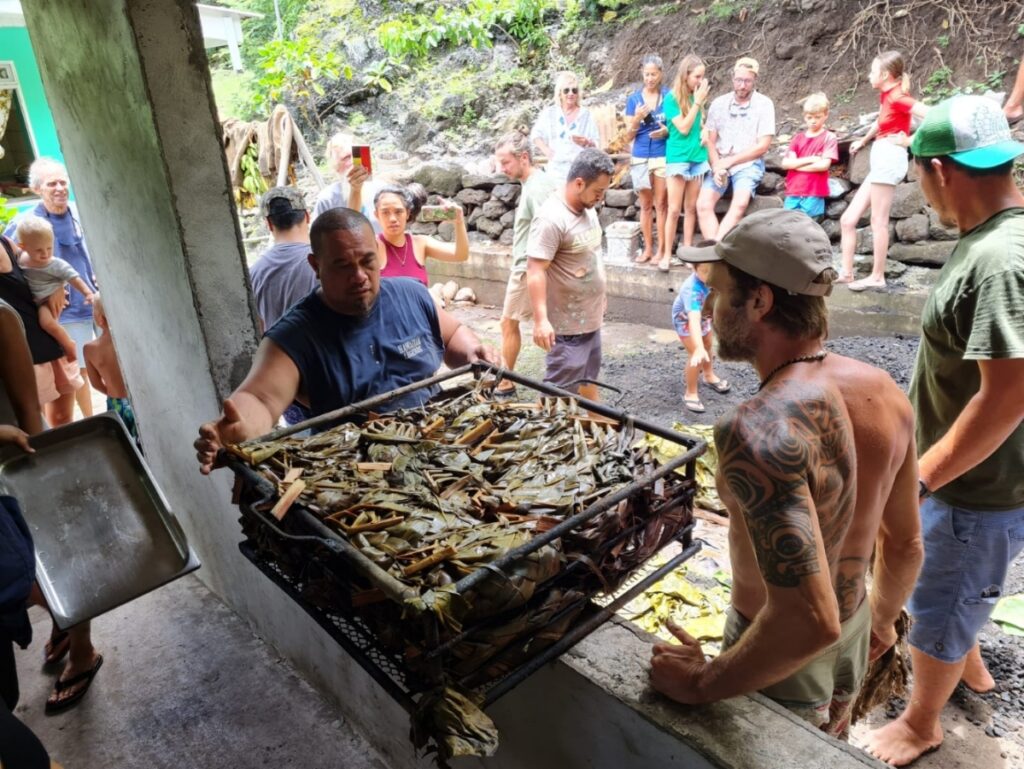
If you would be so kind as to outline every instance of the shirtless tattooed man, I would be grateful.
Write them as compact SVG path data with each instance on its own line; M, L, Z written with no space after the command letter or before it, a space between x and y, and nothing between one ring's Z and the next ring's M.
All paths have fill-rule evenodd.
M832 735L845 738L851 709L869 662L896 642L895 623L923 560L917 505L917 473L912 411L907 398L884 371L823 350L828 318L824 302L835 276L828 237L818 225L801 213L772 209L746 217L715 246L686 250L687 262L713 262L711 278L719 353L725 359L750 361L763 379L758 393L720 421L714 432L720 461L717 485L729 512L733 589L722 654L709 663L696 640L669 623L681 645L658 643L653 648L651 680L655 689L684 704L707 703L758 690ZM875 550L871 596L867 601L865 578Z

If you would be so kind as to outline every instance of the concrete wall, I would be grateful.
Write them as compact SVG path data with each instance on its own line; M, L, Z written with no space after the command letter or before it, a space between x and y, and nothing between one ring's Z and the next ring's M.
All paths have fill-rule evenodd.
M899 291L887 292L883 298L874 292L855 293L838 287L827 300L830 317L830 333L832 337L852 335L881 336L897 333L913 336L919 335L922 307L938 271L916 268L914 283ZM608 306L605 321L624 321L650 325L657 328L670 328L670 310L680 284L688 273L677 267L666 274L647 267L615 264L606 261ZM474 242L467 262L457 263L428 260L427 266L430 283L451 281L473 287L480 303L501 308L512 260L510 249L499 245Z

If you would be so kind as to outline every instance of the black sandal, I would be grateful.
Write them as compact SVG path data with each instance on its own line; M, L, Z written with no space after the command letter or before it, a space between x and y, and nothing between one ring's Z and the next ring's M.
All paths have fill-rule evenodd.
M49 715L64 711L79 702L89 690L93 679L103 663L103 655L97 655L96 661L90 669L65 680L58 679L55 683L54 689L50 696L45 703L44 712ZM54 699L55 695L85 682L83 686L71 696L65 699Z

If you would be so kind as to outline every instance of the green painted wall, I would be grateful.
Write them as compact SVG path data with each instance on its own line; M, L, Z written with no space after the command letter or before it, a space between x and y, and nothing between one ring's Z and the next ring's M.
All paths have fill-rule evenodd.
M28 119L39 155L52 157L64 162L56 129L46 97L34 53L32 49L27 29L23 27L0 27L0 60L13 61L23 99L28 112Z

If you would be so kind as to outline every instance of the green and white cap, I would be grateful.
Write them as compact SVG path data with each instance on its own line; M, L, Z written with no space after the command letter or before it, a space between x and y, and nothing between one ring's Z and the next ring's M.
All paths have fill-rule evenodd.
M948 156L963 165L978 169L988 169L1007 163L1024 153L1024 143L1013 140L1007 120L1001 108L991 98L975 95L963 95L950 98L931 108L914 134L910 149L914 157L923 158Z

